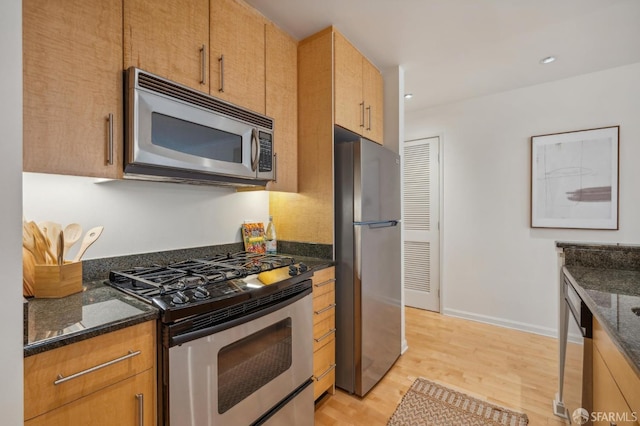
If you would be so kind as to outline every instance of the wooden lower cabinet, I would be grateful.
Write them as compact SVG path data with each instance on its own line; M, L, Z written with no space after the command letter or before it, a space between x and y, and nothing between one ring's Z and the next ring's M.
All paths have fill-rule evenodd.
M94 426L103 425L136 426L156 424L155 373L153 368L141 373L48 412L25 422L25 426L58 426L81 425Z
M592 417L595 417L594 425L608 426L614 424L618 426L627 425L640 425L640 378L632 368L599 322L594 317L593 322L593 410Z
M335 268L331 267L315 272L313 278L313 319L314 357L313 361L314 381L314 400L326 392L335 393L335 319Z
M24 361L24 417L27 425L116 425L123 426L144 424L156 425L156 321L148 321L28 357Z

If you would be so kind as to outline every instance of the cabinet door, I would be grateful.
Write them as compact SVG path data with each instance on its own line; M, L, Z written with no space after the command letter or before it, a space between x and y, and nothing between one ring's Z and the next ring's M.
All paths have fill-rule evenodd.
M362 78L362 65L363 57L353 45L351 45L340 33L334 32L334 86L335 108L335 124L336 124L359 134L363 134L365 106L362 95L363 91Z
M91 2L76 0L23 0L23 118L24 138L23 167L24 171L115 178L122 175L122 117L123 113L122 76L122 2L118 0ZM111 136L113 151L109 150ZM110 113L113 120L109 126Z
M209 17L209 0L193 0L186 2L178 2L170 0L124 0L124 69L134 66L195 89L209 93L209 84L207 76L208 68Z
M612 376L599 351L594 344L593 355L593 412L606 413L614 413L620 415L627 415L630 420L632 417L632 412ZM610 425L610 421L596 421L593 425ZM617 424L638 424L634 422L628 422L618 421Z
M297 192L297 144L298 140L297 117L297 42L286 33L272 24L267 24L265 36L266 46L266 115L275 119L274 140L274 145L276 173L276 180L268 184L267 189L275 191Z
M34 418L25 422L25 426L56 426L79 425L95 426L106 425L110 426L115 425L123 426L156 425L155 369L150 369L141 373L86 396L54 410Z
M254 9L242 2L235 0L211 0L210 14L211 90L212 95L262 114L265 112L265 29L266 19Z
M363 70L363 96L365 104L365 126L363 136L371 140L383 144L383 110L384 106L383 91L383 78L379 71L367 60L364 57L362 62Z

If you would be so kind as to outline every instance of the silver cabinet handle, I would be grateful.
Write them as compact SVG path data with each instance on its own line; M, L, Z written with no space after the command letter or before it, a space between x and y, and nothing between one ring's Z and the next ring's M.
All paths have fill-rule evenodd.
M201 55L201 79L200 84L202 85L206 85L207 83L207 77L206 64L207 60L206 59L206 52L205 45L203 44L200 49Z
M107 165L114 165L114 118L112 113L108 113L108 137L107 160Z
M368 112L368 127L365 129L369 131L371 130L371 109L372 109L370 105L366 108Z
M278 182L277 177L277 153L274 153L273 155L274 165L273 163L274 173L274 183L276 183Z
M317 342L318 343L332 335L336 330L337 329L333 328L326 333L320 337L318 338L314 338L315 342Z
M359 104L361 108L361 122L360 127L364 128L365 126L365 107L364 100L363 102Z
M144 426L144 394L140 393L135 396L138 401L138 425L140 426Z
M334 369L335 369L336 365L334 362L324 373L323 372L320 376L316 377L316 381L320 381Z
M319 310L320 311L314 311L314 314L319 315L327 311L336 307L336 305L337 304L333 303L324 308Z
M53 381L54 385L57 385L76 378L103 368L134 357L140 355L142 351L129 351L128 354L118 358L96 366L90 368L71 375L66 377L61 374L57 375L57 380Z
M220 83L219 92L224 92L224 55L221 55L218 60L219 64L220 74Z
M317 288L325 286L332 283L336 281L336 279L334 278L323 282L315 284L313 285Z

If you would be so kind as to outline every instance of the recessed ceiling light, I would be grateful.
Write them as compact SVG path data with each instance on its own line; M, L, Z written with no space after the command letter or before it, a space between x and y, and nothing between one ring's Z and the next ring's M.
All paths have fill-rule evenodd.
M556 58L555 56L549 56L540 60L540 63L543 64L548 64L553 62L557 59Z
M413 94L409 93L408 93L404 95L404 98L407 99L411 99L413 96Z

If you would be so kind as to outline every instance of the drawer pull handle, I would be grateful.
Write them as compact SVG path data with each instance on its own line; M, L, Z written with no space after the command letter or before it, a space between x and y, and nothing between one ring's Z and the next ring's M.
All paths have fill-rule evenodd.
M317 288L322 287L331 283L335 282L337 280L334 278L323 282L315 284L313 285Z
M320 376L316 377L316 381L320 381L334 369L335 369L336 365L334 362L324 373L323 372Z
M333 334L336 330L337 329L333 328L326 333L320 337L318 338L314 338L315 341L319 343L320 342Z
M89 373L96 371L103 368L134 357L140 355L142 351L129 351L128 354L113 360L104 363L90 368L82 371L78 372L66 377L61 374L57 375L57 380L53 381L54 385L57 385L76 378Z
M319 315L327 311L336 307L336 305L337 304L333 303L324 308L319 310L320 311L314 311L315 316L316 315Z

